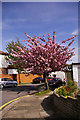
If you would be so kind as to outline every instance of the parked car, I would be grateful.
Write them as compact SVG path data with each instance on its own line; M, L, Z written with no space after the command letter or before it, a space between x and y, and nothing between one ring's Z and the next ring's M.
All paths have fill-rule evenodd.
M49 77L48 76L47 81L52 80L53 77Z
M50 78L52 79L48 80L48 84L50 87L53 86L58 86L62 85L62 80L59 78Z
M16 87L17 85L17 81L15 81L9 78L0 78L0 88L11 86L12 86Z
M48 77L47 80L48 81L52 79L52 77Z
M43 83L44 81L45 80L41 77L37 77L33 79L33 83L35 84L38 83Z

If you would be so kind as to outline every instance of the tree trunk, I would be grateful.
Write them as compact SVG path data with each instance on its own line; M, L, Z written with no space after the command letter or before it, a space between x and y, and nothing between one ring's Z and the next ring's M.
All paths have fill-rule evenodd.
M47 78L47 75L44 71L43 77L45 81L47 90L49 90L49 87L48 82L46 76Z
M20 70L18 70L19 81L19 85L21 83L20 78Z

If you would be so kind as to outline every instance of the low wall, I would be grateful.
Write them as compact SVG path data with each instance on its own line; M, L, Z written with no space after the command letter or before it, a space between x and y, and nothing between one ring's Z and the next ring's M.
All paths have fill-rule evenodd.
M60 96L56 94L56 89L53 94L53 101L55 108L61 112L62 114L66 116L66 118L72 118L76 120L80 120L80 95L77 95L77 98L69 97L65 98L64 96Z

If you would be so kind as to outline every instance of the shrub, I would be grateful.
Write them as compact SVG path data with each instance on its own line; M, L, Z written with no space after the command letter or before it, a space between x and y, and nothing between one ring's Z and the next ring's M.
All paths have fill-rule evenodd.
M66 83L66 85L61 87L62 88L58 88L57 94L65 96L73 96L73 93L77 91L77 86L76 82L75 82L72 80L68 80Z
M64 87L66 85L66 81L63 81L62 84Z

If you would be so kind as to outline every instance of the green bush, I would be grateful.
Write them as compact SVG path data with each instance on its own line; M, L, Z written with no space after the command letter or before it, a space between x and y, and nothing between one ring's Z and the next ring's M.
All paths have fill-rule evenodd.
M61 87L62 88L58 88L57 94L65 96L72 96L74 92L78 91L77 90L77 86L76 82L75 82L72 80L68 80L66 83L66 85Z
M63 81L62 84L64 87L66 85L66 81Z
M74 81L73 80L69 80L68 82L67 80L67 87L69 87L71 92L75 92L77 89L77 83Z

